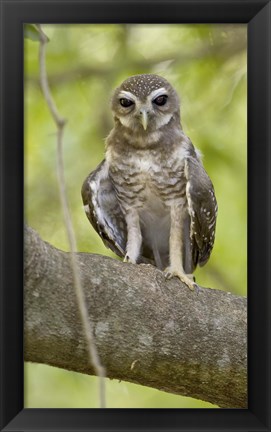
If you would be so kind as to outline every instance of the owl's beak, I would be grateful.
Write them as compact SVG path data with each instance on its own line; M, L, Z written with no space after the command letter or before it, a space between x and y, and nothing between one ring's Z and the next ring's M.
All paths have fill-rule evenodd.
M144 129L145 130L147 129L148 121L148 114L146 110L142 109L140 112L141 116L141 122Z

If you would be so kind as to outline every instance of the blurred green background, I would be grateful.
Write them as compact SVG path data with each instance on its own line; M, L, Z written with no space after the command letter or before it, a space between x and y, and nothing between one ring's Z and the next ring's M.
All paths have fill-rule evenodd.
M109 105L112 90L129 76L141 73L157 73L168 79L181 96L181 113L183 129L203 155L203 163L214 184L219 208L215 245L211 258L206 266L196 271L197 282L203 286L229 291L237 295L246 296L247 279L247 127L247 27L243 25L138 25L44 25L43 29L51 41L47 45L47 70L52 93L61 115L68 120L64 135L64 151L65 173L68 197L79 250L116 257L102 242L90 225L83 211L80 193L82 182L91 170L95 168L104 157L104 141L113 125ZM63 250L69 250L59 199L56 174L56 129L41 92L39 84L38 42L25 37L25 214L26 222L36 230L44 240ZM99 407L96 378L37 364L25 364L25 407ZM206 408L215 406L201 401L169 394L152 389L127 383L107 380L107 407L139 407Z

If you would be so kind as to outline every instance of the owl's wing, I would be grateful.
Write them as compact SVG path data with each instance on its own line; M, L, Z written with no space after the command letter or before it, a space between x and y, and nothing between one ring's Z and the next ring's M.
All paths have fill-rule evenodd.
M102 239L105 245L122 258L125 254L126 240L127 239L126 224L122 211L118 203L114 189L108 174L108 168L104 159L95 170L96 171L91 172L84 182L81 190L84 207L87 216L90 222Z
M191 250L194 267L198 264L202 266L208 261L214 244L217 212L217 203L212 182L204 169L200 160L191 156L185 160L186 192L188 206L188 210L190 218L190 232Z

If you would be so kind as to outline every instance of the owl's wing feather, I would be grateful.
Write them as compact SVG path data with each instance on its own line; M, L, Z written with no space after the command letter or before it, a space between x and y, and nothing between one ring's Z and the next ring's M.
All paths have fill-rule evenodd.
M126 242L127 238L126 223L122 211L120 207L111 181L109 176L107 163L103 160L95 170L89 174L83 184L81 192L85 211L88 218L93 227L103 240L104 244L122 258L125 254Z
M190 238L192 249L192 254L195 267L198 263L201 267L208 261L213 247L215 236L215 232L217 212L217 203L212 182L204 169L200 160L196 157L191 156L185 159L185 174L187 182L186 187L186 193L188 205L188 211L191 219L190 230Z

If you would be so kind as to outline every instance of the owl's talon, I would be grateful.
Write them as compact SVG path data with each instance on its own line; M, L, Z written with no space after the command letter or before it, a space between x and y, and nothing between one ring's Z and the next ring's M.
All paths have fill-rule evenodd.
M199 289L199 288L197 284L193 281L191 280L191 276L194 276L192 275L188 275L178 270L172 270L171 268L167 268L166 270L165 268L165 278L168 280L172 278L173 277L177 277L192 291L196 290L196 291L198 295Z
M136 264L136 260L135 260L131 258L126 254L124 258L123 262L128 263Z
M197 281L196 280L195 276L192 274L186 274L187 277L193 282Z
M123 262L127 263L128 261L129 263L129 256L126 254L123 260Z
M195 282L195 291L198 297L199 294L202 290L199 285L198 286Z

